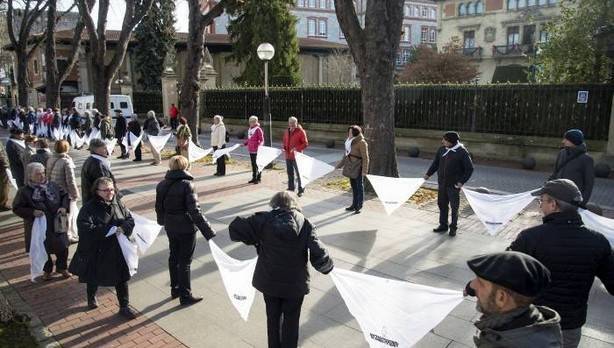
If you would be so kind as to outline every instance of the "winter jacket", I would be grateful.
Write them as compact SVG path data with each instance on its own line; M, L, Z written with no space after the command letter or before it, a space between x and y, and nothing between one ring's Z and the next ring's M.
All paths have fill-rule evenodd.
M62 188L66 192L67 192L71 200L77 200L79 196L76 181L74 169L75 165L73 161L69 155L65 153L60 154L56 154L51 158L47 162L46 170L47 178L50 182L53 182Z
M561 329L559 324L560 318L558 314L550 308L538 306L530 305L528 307L520 308L501 314L483 315L475 324L479 331L474 337L474 342L477 348L551 348L562 347L562 336Z
M54 128L58 128L61 126L62 120L60 113L57 112L53 113L52 124L52 125Z
M292 131L288 128L284 133L283 140L283 147L285 154L286 159L293 160L295 159L295 152L303 152L308 145L308 141L306 133L300 124Z
M172 120L173 119L177 118L179 111L177 107L173 106L172 105L169 109L169 116Z
M81 128L81 118L80 114L76 113L72 114L69 120L69 123L72 130L76 130Z
M92 196L91 190L93 186L95 180L101 177L108 177L112 179L115 184L115 179L110 169L105 166L101 161L91 156L84 161L82 166L81 173L81 182L82 202L87 202Z
M148 135L156 136L159 134L160 130L160 125L156 119L155 117L148 117L145 122L143 128L144 132Z
M25 148L19 145L10 139L6 142L6 151L8 158L11 172L19 187L24 186L24 166L22 160L24 153L26 150Z
M20 187L13 201L13 212L24 220L25 251L29 253L32 229L35 217L34 210L39 210L45 213L47 224L45 247L48 253L59 253L65 250L69 245L68 237L66 233L59 234L54 231L54 219L59 208L65 208L68 212L69 206L68 195L59 186L51 182L47 184L47 190L53 193L55 199L52 201L45 197L43 201L34 201L33 196L34 188L30 186L26 186Z
M170 170L165 174L165 179L158 184L156 190L156 202L155 206L158 224L165 226L166 233L170 235L189 234L196 233L197 229L202 233L204 237L208 240L215 236L215 233L206 219L202 214L197 195L192 184L193 177L186 171Z
M248 147L248 152L254 154L258 152L258 148L264 144L264 134L258 122L254 127L250 127L248 131L248 137L244 144Z
M93 118L91 114L87 113L83 116L82 125L82 129L84 132L88 132L88 135L93 125Z
M141 127L139 122L136 119L129 122L127 128L128 132L130 132L136 136L138 137L141 133Z
M558 312L561 317L561 326L563 330L579 328L586 322L588 296L595 276L599 277L610 294L614 295L614 255L607 239L601 234L588 229L584 226L579 214L575 212L567 213L553 213L543 218L543 224L522 231L508 249L525 253L534 257L541 262L550 270L552 280L550 286L536 299L535 304L547 306Z
M594 162L591 156L587 155L587 148L585 143L574 147L564 147L559 153L555 164L554 171L550 179L568 179L574 182L578 187L582 195L584 205L588 202L592 193L594 182Z
M269 296L285 298L294 298L301 297L309 293L309 283L310 277L307 264L308 258L315 269L322 273L327 274L333 269L333 262L328 253L317 237L314 226L298 211L276 209L270 212L261 212L246 218L236 217L228 228L231 240L255 246L258 253L258 258L252 282L253 286L264 294Z
M220 123L216 125L217 124L213 124L211 127L211 147L220 148L222 148L226 143L226 129L224 123L220 121Z
M114 286L130 279L130 274L119 244L118 239L115 235L104 237L113 226L120 227L126 236L130 237L134 227L134 221L130 213L120 200L116 198L111 202L106 202L97 196L84 204L77 217L77 225L79 237L79 242L75 253L69 267L69 271L79 277L79 281L83 283L92 283L102 286Z
M349 155L345 155L341 161L336 164L336 169L343 168L346 162L362 161L362 176L366 176L368 173L370 160L368 150L368 145L363 135L359 134L358 136L353 138L351 145L351 150Z
M105 140L109 140L113 139L115 135L112 127L111 126L110 118L106 117L103 119L101 119L99 126L100 131L101 139Z
M426 174L430 177L437 171L438 177L438 183L440 187L452 187L458 183L465 184L470 178L473 172L473 164L469 152L462 146L455 150L450 150L442 145L438 150L434 159ZM448 153L444 156L447 151Z
M42 165L46 167L48 161L51 156L51 152L47 149L37 149L35 153L33 155L29 156L28 164L31 163L37 162L42 164Z
M127 127L127 123L126 118L121 115L117 117L114 129L115 135L115 137L119 139L124 137L126 135Z

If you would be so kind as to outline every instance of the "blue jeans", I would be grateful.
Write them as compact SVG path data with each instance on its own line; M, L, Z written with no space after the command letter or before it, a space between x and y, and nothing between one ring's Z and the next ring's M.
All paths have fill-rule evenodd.
M300 172L299 174L297 163L295 159L286 159L286 165L288 180L288 190L294 191L295 187L295 173L296 175L296 179L298 183L298 189L301 190L303 189L301 181Z
M362 209L364 198L364 194L363 177L364 176L360 175L354 179L350 178L350 182L352 189L353 201L352 206L357 210Z

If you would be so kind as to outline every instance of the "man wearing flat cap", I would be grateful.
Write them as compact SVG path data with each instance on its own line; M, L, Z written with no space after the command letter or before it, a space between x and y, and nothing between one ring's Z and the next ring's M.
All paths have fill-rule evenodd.
M438 176L438 190L439 226L432 231L440 234L449 231L449 236L455 236L457 231L458 213L460 202L460 189L470 178L473 172L473 165L469 153L461 142L458 133L450 131L445 133L442 139L442 146L438 150L434 160L424 177L425 181L436 172ZM448 213L451 209L451 221L448 225Z
M565 132L561 143L562 147L557 157L553 171L549 179L568 179L574 182L577 186L582 194L583 199L582 203L584 207L588 202L592 193L594 182L594 162L592 157L588 154L583 132L579 129L570 129Z
M535 304L547 306L555 310L560 314L564 348L574 348L578 346L581 336L581 330L586 320L588 298L595 276L599 277L609 293L614 296L614 257L610 243L602 234L591 230L584 226L577 207L583 202L582 195L575 183L567 179L550 180L540 189L532 193L535 196L539 196L540 208L543 215L543 224L522 231L507 249L528 254L540 261L550 270L552 279L550 286L535 300Z
M532 304L533 300L550 284L550 273L544 265L534 258L523 253L507 251L478 256L466 261L469 267L477 276L467 285L466 293L477 298L477 310L484 314L474 323L478 330L474 338L475 345L480 348L518 348L561 347L562 340L559 315L552 309Z

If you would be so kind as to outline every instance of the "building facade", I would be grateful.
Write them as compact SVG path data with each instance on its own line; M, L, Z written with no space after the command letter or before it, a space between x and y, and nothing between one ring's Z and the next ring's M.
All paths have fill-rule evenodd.
M560 16L560 8L558 0L445 0L439 2L439 17L438 21L439 33L438 48L442 50L447 48L450 43L454 42L462 53L470 57L478 66L480 74L478 82L482 84L497 82L525 82L529 80L534 69L531 65L531 58L538 54L539 44L548 40L547 23L557 20Z

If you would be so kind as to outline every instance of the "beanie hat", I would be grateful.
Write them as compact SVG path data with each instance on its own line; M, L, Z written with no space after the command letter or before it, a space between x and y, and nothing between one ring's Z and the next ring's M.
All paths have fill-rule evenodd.
M445 140L453 144L457 144L460 139L458 132L450 131L444 134L443 137Z
M564 135L564 138L568 140L575 145L580 145L585 142L584 141L584 135L582 131L578 129L571 129L567 131L566 131Z

